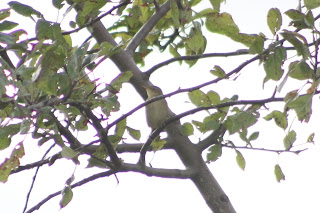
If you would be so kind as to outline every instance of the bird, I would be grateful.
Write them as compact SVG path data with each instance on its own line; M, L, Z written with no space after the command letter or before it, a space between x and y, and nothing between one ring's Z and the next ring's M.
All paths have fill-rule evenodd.
M146 117L148 126L152 128L152 132L156 129L160 127L161 127L166 120L174 115L174 114L169 108L166 100L165 99L161 99L146 105ZM163 95L162 91L159 87L155 86L145 86L146 91L148 96L147 101L153 98Z

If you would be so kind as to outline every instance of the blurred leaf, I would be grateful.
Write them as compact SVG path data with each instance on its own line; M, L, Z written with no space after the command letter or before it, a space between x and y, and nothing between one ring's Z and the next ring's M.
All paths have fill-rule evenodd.
M314 142L314 139L315 133L313 133L309 135L307 141L308 142Z
M178 28L180 27L179 16L179 9L177 5L177 2L174 0L170 0L171 17L173 24L176 27L174 28Z
M222 154L222 146L219 142L219 144L215 144L208 149L207 158L206 163L207 161L207 163L216 161Z
M118 91L120 91L120 87L121 88L123 83L129 82L130 79L133 75L131 71L125 71L127 72L123 72L116 77L116 78L111 81L110 85L115 89Z
M61 199L59 204L61 209L62 208L63 208L72 200L73 194L72 190L70 186L65 186L61 193L62 195L62 199Z
M296 139L296 132L293 130L291 130L285 137L283 140L284 146L286 150L290 150L290 149L295 141Z
M126 127L127 120L125 119L122 120L116 124L115 135L120 136L118 137L122 138L125 131Z
M245 169L246 163L244 158L242 154L237 150L235 150L236 152L236 160L239 167L243 170Z
M286 50L282 47L278 47L274 49L274 52L269 54L264 62L264 67L266 74L266 79L271 79L277 81L282 77L283 73L282 66L284 59L286 59Z
M209 91L207 94L207 96L212 104L212 105L216 105L220 103L221 102L219 94L213 91Z
M39 39L48 39L59 40L63 39L63 37L61 33L61 29L59 24L53 22L49 22L42 19L39 19L36 25L36 31L38 40Z
M71 159L77 157L79 153L70 148L70 147L65 146L62 148L61 155L62 157L67 159Z
M18 23L13 22L9 21L4 21L0 23L0 31L3 31L10 30L16 27L17 25L18 27Z
M158 137L157 138L153 140L151 144L152 148L152 149L154 152L162 149L165 144L167 143L166 140L163 140Z
M277 31L279 31L281 27L282 23L282 17L279 9L277 8L271 8L268 12L267 19L267 23L269 28L273 35L275 35Z
M206 23L205 24L207 28L210 32L217 33L224 35L225 35L233 40L237 42L239 42L249 47L252 43L256 37L257 36L245 34L240 33L240 31L238 27L234 22L230 14L226 13L211 13L207 15Z
M313 71L309 66L307 63L302 60L302 61L299 62L299 61L292 62L289 66L289 76L296 79L301 80L311 79L313 76Z
M22 4L16 1L12 1L8 3L8 4L11 8L12 9L19 14L23 16L30 17L32 16L30 15L35 15L40 18L42 15L41 13L29 6L24 4Z
M305 60L310 57L310 54L308 46L307 41L304 36L301 35L296 32L287 31L283 31L281 34L283 38L293 45L297 52L298 56L302 56L304 60ZM302 43L301 41L302 39Z
M193 127L191 123L187 122L188 123L185 123L181 126L180 131L180 133L184 136L188 136L193 135L194 131Z
M220 123L218 122L218 118L214 115L212 116L208 116L204 119L203 123L205 126L207 130L215 130L219 128L220 127Z
M189 98L190 100L195 106L200 107L205 106L203 107L207 106L210 106L211 104L211 102L207 95L200 90L195 90L193 91L188 93Z
M304 4L308 10L314 9L320 6L320 0L304 0Z
M273 111L264 117L264 119L268 121L272 119L274 119L275 123L280 127L285 130L287 128L288 124L287 118L286 114L276 110Z
M212 70L210 70L210 74L211 73L219 78L225 79L226 78L226 74L225 71L219 66L217 65L216 64Z
M65 1L63 0L52 0L52 3L55 8L60 9L65 5L61 3Z
M281 166L280 168L279 164L276 164L274 169L274 173L276 177L277 182L280 182L281 180L285 180L285 176L282 171Z
M196 127L200 132L204 133L208 131L207 127L201 122L193 120L192 119L192 124L196 126Z
M312 94L310 95L306 95L297 97L296 99L286 104L286 106L292 109L294 109L298 117L298 120L302 122L303 121L307 123L308 123L309 120L312 112L311 106L312 104L312 99L313 95Z
M20 134L27 134L30 128L30 127L32 124L31 120L27 119L24 119L20 126Z
M250 46L249 51L250 54L259 54L263 52L264 46L265 37L263 35L259 35L258 37L257 35Z
M256 140L258 138L259 134L259 132L255 132L251 134L248 139L250 141Z
M140 140L141 136L141 134L140 130L137 130L127 126L126 128L130 136L137 140Z
M0 126L0 150L2 150L6 148L10 145L11 141L11 138L18 133L19 133L20 129L20 124L10 124L6 126Z
M9 174L10 176L11 171L18 167L20 165L20 161L19 159L23 157L25 155L23 143L19 143L14 149L11 154L10 157L11 158L6 158L4 161L0 166L0 182L1 182L5 183L8 179Z
M107 156L107 152L104 144L100 144L102 145L99 145L95 152L92 155L95 157L91 157L89 158L87 168L91 168L95 166L95 167L102 168L106 168L106 166L104 162L98 160L98 159L105 160Z
M16 38L12 35L7 34L3 33L0 32L0 42L7 44L15 44Z
M246 112L240 112L236 114L228 117L224 125L226 127L230 134L233 134L241 129L245 129L257 122L257 120L256 116L250 113Z
M10 16L10 9L1 9L0 12L0 20L2 20Z

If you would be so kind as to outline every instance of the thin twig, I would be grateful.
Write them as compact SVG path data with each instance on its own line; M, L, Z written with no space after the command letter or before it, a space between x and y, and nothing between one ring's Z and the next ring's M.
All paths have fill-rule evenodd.
M33 188L38 172L40 168L40 166L38 166L34 175L32 181L31 185L26 198L26 202L23 210L24 213L26 211L27 207L31 192ZM46 156L56 144L54 142L54 145L53 143L45 153L42 158L42 161Z

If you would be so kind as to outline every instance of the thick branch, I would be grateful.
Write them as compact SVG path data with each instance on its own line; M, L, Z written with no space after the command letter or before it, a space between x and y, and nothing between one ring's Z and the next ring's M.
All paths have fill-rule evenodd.
M101 141L106 147L110 156L112 162L115 164L116 168L120 167L121 163L120 159L119 159L115 150L107 135L107 131L102 127L101 122L94 114L89 107L85 106L81 104L77 104L73 106L75 106L85 113L86 116L91 119L92 122L94 127L96 130Z
M158 9L160 10L156 10L155 14L145 23L135 35L132 39L128 45L126 49L127 52L132 55L136 48L140 45L141 41L145 38L161 18L169 11L170 7L170 0L168 0Z

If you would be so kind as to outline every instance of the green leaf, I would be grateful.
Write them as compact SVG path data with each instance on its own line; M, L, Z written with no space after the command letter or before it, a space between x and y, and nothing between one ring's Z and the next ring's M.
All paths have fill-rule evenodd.
M61 29L59 24L53 22L49 22L42 19L39 19L36 25L36 31L38 40L39 39L48 39L59 40L63 39L63 36L61 34Z
M88 124L87 126L88 120L85 116L81 116L79 117L81 118L76 121L74 126L76 130L83 131L84 131L88 130Z
M210 32L221 34L226 36L237 42L239 42L249 47L252 43L256 37L256 36L245 34L240 33L240 31L238 27L233 20L230 14L226 13L211 13L207 15L206 23L205 24L207 28Z
M61 155L62 157L68 159L72 159L78 156L79 153L70 148L70 147L65 146L62 148Z
M61 193L62 194L62 198L59 203L61 209L62 208L63 208L72 200L73 194L72 190L70 186L65 186Z
M100 159L105 160L105 159L107 156L107 152L104 144L100 144L102 145L99 145L95 152L92 155L95 157L91 157L88 162L87 168L91 168L95 166L95 167L102 168L106 168L106 166L104 162L97 160Z
M193 125L191 123L187 122L188 123L185 123L181 126L180 131L180 133L184 136L188 136L193 135L194 131Z
M25 155L23 143L19 143L14 149L11 154L10 157L11 158L6 158L4 161L0 166L0 182L6 183L5 182L7 181L10 174L13 169L17 168L20 164L20 158L21 158Z
M20 130L20 134L27 134L29 130L31 125L32 125L32 122L28 119L24 119L22 123L21 122Z
M215 144L208 149L207 157L207 161L206 161L207 163L216 161L222 154L222 146L219 142L219 144Z
M214 12L220 12L220 4L226 0L210 0L210 2L214 10Z
M122 138L124 133L126 129L126 125L127 121L128 120L124 119L122 120L116 124L115 135L120 136L118 137Z
M257 120L256 116L248 112L241 112L231 116L229 116L224 124L230 134L233 134L241 129L245 129L257 122Z
M304 4L308 10L314 9L320 6L320 0L304 0Z
M313 27L314 23L314 19L311 11L308 12L307 15L297 10L291 9L285 12L285 14L292 20L290 23L290 25L292 25L298 29L314 28Z
M267 54L267 58L264 62L264 67L266 74L266 79L271 79L277 81L282 77L283 73L282 66L284 59L286 59L286 50L282 47L278 47L274 49L274 52L268 55Z
M61 3L65 1L63 0L52 0L52 3L55 8L60 9L65 5Z
M10 145L11 141L11 138L18 133L19 133L20 129L20 124L12 124L5 126L1 126L0 129L0 150L2 150L6 148Z
M219 66L217 65L216 64L212 70L210 70L210 74L211 73L219 78L225 79L227 77L225 71Z
M310 54L308 46L307 41L304 36L296 32L287 31L283 31L281 34L283 38L293 45L297 52L298 56L302 56L304 60L305 60L310 57ZM302 43L301 41L302 39Z
M204 120L203 123L205 126L208 132L209 129L210 130L215 130L219 128L220 126L220 122L219 124L218 119L216 115L215 114L211 116L207 116Z
M307 141L308 142L314 142L314 139L315 133L313 133L309 135Z
M153 140L151 144L152 148L152 149L154 152L162 149L165 144L167 143L166 140L163 140L158 137L157 138Z
M236 152L236 160L239 167L243 170L245 169L246 163L244 158L242 154L237 150L235 150Z
M204 133L208 131L207 127L201 122L193 120L192 119L192 124L196 126L196 127L200 132Z
M202 34L197 28L193 27L190 32L190 34L188 38L186 40L186 47L190 49L193 53L200 54L203 52L206 46L206 40L204 36Z
M18 23L13 22L9 21L4 21L0 23L0 31L10 30L16 27L17 25L18 27Z
M281 166L280 168L279 164L276 164L274 170L274 172L277 182L280 182L281 180L285 180L285 176L282 171Z
M296 132L293 130L291 131L287 134L283 140L284 146L286 150L290 150L290 149L295 141L296 139Z
M41 13L29 6L24 4L22 4L16 1L12 1L7 4L12 8L10 9L12 9L19 14L27 17L31 17L31 15L35 15L39 17L39 19L42 15Z
M301 62L297 61L290 63L289 68L289 76L292 78L300 80L304 80L311 79L313 76L313 71L309 66L303 59Z
M171 17L173 24L176 27L174 28L178 28L180 27L179 16L179 9L177 5L177 2L174 0L170 0L170 7Z
M97 12L98 10L104 6L107 2L108 1L102 0L96 0L94 1L85 1L85 2L82 8L81 15L85 17L91 13Z
M221 102L219 94L213 91L209 91L207 94L207 96L212 104L212 105L216 105L220 103Z
M11 45L15 44L16 40L15 36L3 33L0 33L0 42L7 44L13 44Z
M189 98L192 103L196 106L199 107L206 106L210 106L211 104L211 102L209 98L205 93L200 90L195 90L193 91L188 93Z
M120 91L120 89L122 86L122 84L128 82L133 75L131 71L125 71L127 72L123 72L116 77L116 78L112 80L110 84L112 87L113 88L117 90L118 91Z
M302 122L303 121L307 123L308 123L309 120L312 112L311 106L312 104L312 95L303 95L305 96L300 96L298 97L294 100L286 104L286 106L292 109L294 109L298 117L298 120Z
M0 20L2 20L10 16L10 9L1 9L0 12Z
M277 31L279 31L281 27L282 23L282 17L280 12L278 8L271 8L268 12L267 19L267 23L269 28L273 35L275 35Z
M287 118L286 114L276 110L273 111L264 117L264 119L268 121L272 119L274 119L275 123L280 127L285 130L287 128L288 124Z
M130 136L137 140L140 140L141 136L141 134L140 130L137 130L127 126L128 127L126 127L128 132Z
M250 46L249 51L250 54L259 54L263 52L264 47L264 43L265 39L264 35L260 35L255 38Z
M259 134L259 132L255 132L251 134L248 139L250 141L256 140L258 138Z

